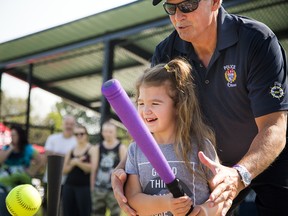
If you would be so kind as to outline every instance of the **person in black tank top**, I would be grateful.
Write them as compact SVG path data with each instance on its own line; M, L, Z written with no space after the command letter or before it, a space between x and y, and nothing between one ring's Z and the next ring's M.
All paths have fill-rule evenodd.
M76 147L66 154L63 169L63 173L67 174L67 178L64 184L63 189L63 216L90 216L91 212L91 203L90 182L91 162L96 156L96 151L95 147L90 144L88 140L88 134L86 128L78 125L75 129L74 133L77 139L77 143Z
M119 216L121 212L120 208L114 196L111 184L111 174L114 169L123 157L125 157L127 149L125 145L121 144L121 143L117 138L117 129L115 125L110 122L104 122L102 129L103 142L101 142L96 146L97 158L95 162L96 163L92 163L91 179L92 203L92 212L91 216L101 216L105 215L106 210L109 209L111 216Z

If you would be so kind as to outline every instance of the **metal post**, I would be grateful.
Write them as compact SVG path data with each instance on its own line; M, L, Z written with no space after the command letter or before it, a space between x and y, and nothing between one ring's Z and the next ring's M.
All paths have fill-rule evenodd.
M32 85L33 69L33 64L30 64L29 67L29 72L27 78L27 82L29 85L28 95L27 102L26 119L26 131L28 140L29 140L29 136L30 122L30 106L31 102L30 104L31 94Z
M3 120L2 115L2 93L3 95L2 88L2 78L3 72L0 72L0 122Z
M114 50L115 44L114 42L109 40L105 42L104 60L102 74L103 79L103 83L112 78L113 74L114 64ZM104 96L102 96L101 103L102 105L100 111L101 109L101 117L100 121L101 127L105 121L106 120L111 116L110 105Z

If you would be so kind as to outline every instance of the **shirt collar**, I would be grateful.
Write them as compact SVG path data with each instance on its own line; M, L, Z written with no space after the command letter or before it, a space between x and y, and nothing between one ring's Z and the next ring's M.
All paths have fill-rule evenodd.
M235 22L235 16L234 16L230 14L221 6L219 10L218 19L217 23L218 21L217 43L217 48L219 51L231 46L237 42L238 40L237 26Z

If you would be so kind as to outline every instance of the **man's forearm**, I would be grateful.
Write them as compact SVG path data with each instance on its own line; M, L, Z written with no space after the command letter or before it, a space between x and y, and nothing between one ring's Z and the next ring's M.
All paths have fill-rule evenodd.
M261 173L270 166L272 162L276 159L283 149L284 149L286 141L286 113L281 118L274 123L261 128L261 129L257 135L254 139L248 151L239 163L248 169L252 176L252 179Z

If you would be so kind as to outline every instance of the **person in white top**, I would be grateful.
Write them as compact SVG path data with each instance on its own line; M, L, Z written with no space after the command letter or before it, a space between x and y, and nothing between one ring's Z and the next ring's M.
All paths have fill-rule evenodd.
M76 123L74 116L70 115L66 115L63 119L63 131L60 133L53 134L48 137L45 144L45 152L46 160L49 155L59 155L65 157L66 153L68 152L76 146L77 142L76 138L74 135L74 130ZM47 206L46 200L47 190L47 169L44 175L43 180L45 190L45 194L43 202L43 209L44 213ZM62 175L62 185L64 184L66 177L65 175Z

